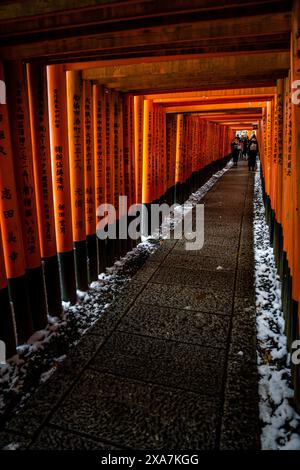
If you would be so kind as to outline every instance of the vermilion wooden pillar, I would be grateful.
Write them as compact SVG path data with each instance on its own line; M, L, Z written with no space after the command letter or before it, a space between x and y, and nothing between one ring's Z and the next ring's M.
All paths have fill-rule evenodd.
M52 65L47 67L47 81L49 116L50 142L54 203L55 217L56 237L60 270L62 293L63 300L76 304L76 290L75 267L73 250L72 229L72 219L70 189L70 180L67 127L66 81L66 79L63 65Z
M134 197L132 198L131 188L134 187L134 181L132 181L132 175L131 171L132 159L131 134L131 122L130 118L131 106L131 97L128 93L124 97L123 130L124 152L124 193L128 198L128 205L130 206L134 201Z
M114 205L115 199L115 190L114 186L115 180L114 172L115 168L114 159L114 146L115 142L114 133L114 121L115 113L113 91L108 89L104 89L105 105L105 163L106 167L105 180L105 202L108 204ZM114 263L115 259L116 240L107 237L106 244L106 263L110 266ZM108 220L108 224L114 226L116 223L116 218Z
M166 178L167 196L167 200L168 204L173 203L173 197L171 189L174 183L174 176L172 173L172 167L173 147L174 149L173 142L173 127L174 117L170 114L166 116Z
M85 211L85 181L84 177L85 173L84 150L84 118L83 95L83 86L80 71L68 71L66 74L67 96L68 130L70 177L71 207L72 209L72 227L74 248L76 281L77 288L82 291L86 291L88 287L87 260L86 228Z
M126 196L125 191L125 175L124 152L124 113L123 98L119 91L116 95L116 98L118 109L118 169L119 175L118 196ZM123 239L122 227L126 228L127 233L127 205L122 204L119 209L119 231L118 235L119 241L120 256L124 256L127 252L127 238ZM118 203L119 206L119 200Z
M183 180L183 153L184 123L184 117L181 113L176 116L176 157L175 164L175 194L176 202L183 204L183 190L182 186Z
M20 218L12 154L11 138L8 114L8 107L7 103L0 103L0 132L2 137L0 147L0 218L6 274L8 282L10 297L13 303L17 334L17 340L18 344L25 342L33 332L33 327L30 307L25 274L25 261ZM5 78L2 64L0 64L0 79L5 82Z
M84 154L85 176L85 216L87 240L88 270L88 277L89 283L98 279L97 255L96 222L95 186L95 172L94 149L94 132L93 109L93 104L92 85L90 81L84 81L83 86L84 119Z
M14 168L17 186L17 191L22 229L22 234L25 257L26 275L34 329L37 330L44 328L47 323L47 312L45 288L41 258L36 201L34 176L33 171L33 159L31 137L27 82L25 65L20 62L14 62L9 65L8 70L8 74L9 84L8 88L10 121L12 133L12 137Z
M31 131L33 162L35 186L37 205L39 234L42 260L46 287L48 312L51 316L60 316L62 313L62 307L60 285L59 270L55 232L55 227L53 197L50 150L49 125L46 68L35 62L34 64L27 64L27 70Z
M144 105L143 107L144 97L142 96L134 96L134 143L135 161L134 159L135 167L135 203L142 203L142 180L143 158L143 127Z
M132 205L136 203L136 189L135 170L136 172L135 163L135 137L134 114L134 96L126 93L123 97L123 135L124 157L124 193L128 198L127 202L128 208ZM132 240L128 238L127 248L130 249L137 243L137 240ZM135 217L129 216L127 222L128 226Z
M153 154L152 156L153 149L152 145L153 137L153 102L150 100L144 100L143 130L143 152L142 175L142 201L144 204L148 204L152 202L153 198L153 194L154 188L152 187L153 179Z
M95 183L96 211L100 205L105 203L106 199L106 135L105 131L106 121L106 116L104 88L98 85L92 85L93 105L93 131L94 153ZM106 245L105 240L97 239L98 257L98 274L102 273L105 269L106 263ZM95 218L98 223L100 218Z
M135 177L136 171L135 148L135 137L134 114L134 96L130 94L129 103L129 170L130 174L129 178L131 182L129 188L130 190L129 205L136 203L136 192Z

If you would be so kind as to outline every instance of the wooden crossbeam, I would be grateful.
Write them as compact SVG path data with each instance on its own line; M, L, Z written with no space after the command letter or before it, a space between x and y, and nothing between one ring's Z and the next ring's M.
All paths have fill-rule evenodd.
M121 82L125 80L133 82L137 80L153 80L164 77L166 79L179 77L183 77L192 79L198 77L211 77L218 72L224 78L231 73L247 75L254 69L257 74L258 70L261 74L271 72L275 70L281 70L288 69L289 65L289 52L275 53L262 53L250 55L245 57L232 55L225 58L219 57L194 59L181 61L177 60L162 62L119 66L117 65L109 67L100 67L83 71L83 79L96 80L104 84L112 82Z
M233 98L248 97L246 98L265 96L274 96L276 93L276 87L256 87L252 88L248 87L248 88L225 89L217 90L191 91L187 91L183 93L175 93L177 92L169 93L151 94L146 97L158 103L177 101L181 99L189 101L199 99L203 100Z
M266 53L252 54L248 56L235 56L219 57L166 61L151 63L144 63L96 68L83 70L83 79L92 80L107 87L127 91L162 89L169 90L209 87L215 87L239 85L247 83L254 85L265 80L275 79L287 76L290 58L288 51L278 53Z
M68 10L68 14L61 12L52 17L48 15L26 17L31 7L25 8L29 2L15 4L16 15L24 14L22 19L8 20L9 12L5 6L0 7L0 45L0 56L6 59L28 59L41 57L45 60L68 61L92 60L127 56L128 57L154 55L204 53L208 54L212 53L239 52L258 50L287 50L289 46L291 16L287 6L285 12L270 9L272 4L278 7L280 1L271 1L257 2L264 5L270 8L265 12L259 8L254 9L249 16L245 12L233 15L228 18L225 14L218 17L216 11L226 10L231 6L236 8L237 3L209 1L206 8L203 2L165 0L161 2L131 1L121 2L117 5L102 5L97 2L97 8L76 10ZM214 3L214 14L207 17L202 13L208 8L212 8ZM10 6L10 14L15 9ZM46 13L48 6L44 4ZM159 14L159 22L155 16ZM250 2L254 7L255 2Z
M243 110L248 109L252 111L254 109L266 107L266 101L251 101L251 103L244 103L246 102L238 103L221 103L201 105L195 104L188 104L190 105L183 104L179 106L173 106L171 107L167 106L164 108L167 113L181 113L201 111L205 112L208 111L213 110L217 111L222 110L226 110L229 112L233 112L237 110Z

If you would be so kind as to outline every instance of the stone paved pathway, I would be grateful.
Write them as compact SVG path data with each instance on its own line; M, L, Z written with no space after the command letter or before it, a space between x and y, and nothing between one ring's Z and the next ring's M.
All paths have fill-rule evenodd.
M184 241L167 240L138 272L129 284L125 293L105 313L83 339L48 382L40 387L21 412L7 423L5 430L0 433L0 444L18 443L19 448L48 449L236 449L259 448L259 437L253 268L252 209L253 187L253 175L249 173L245 163L241 163L237 169L232 168L221 178L203 200L205 204L205 244L201 251L184 251Z

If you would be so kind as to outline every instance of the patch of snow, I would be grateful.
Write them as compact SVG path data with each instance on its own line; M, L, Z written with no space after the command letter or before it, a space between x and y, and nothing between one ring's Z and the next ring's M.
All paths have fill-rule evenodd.
M20 447L20 443L16 442L13 442L9 444L2 448L2 450L16 450Z
M184 218L201 200L207 193L216 183L233 165L232 159L230 160L225 167L221 170L212 175L210 179L194 193L192 193L186 201L181 205L179 204L175 206L169 217L165 217L162 222L161 226L153 233L147 237L142 237L146 244L148 239L149 240L167 239L171 231L173 231L180 223L181 225Z
M257 338L258 352L259 393L260 399L259 407L262 426L261 441L262 449L283 450L300 450L300 435L295 431L300 429L300 417L296 412L292 405L293 390L291 384L291 373L287 345L287 341L284 331L284 321L281 303L281 286L275 263L274 253L269 240L269 229L265 220L265 212L262 195L260 176L258 171L255 176L254 199L254 236L255 270L256 308Z

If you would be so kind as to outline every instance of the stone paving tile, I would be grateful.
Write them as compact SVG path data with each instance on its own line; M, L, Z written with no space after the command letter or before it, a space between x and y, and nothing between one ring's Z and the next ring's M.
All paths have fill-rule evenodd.
M151 261L147 260L145 264L140 268L132 278L133 281L136 282L140 283L144 283L148 282L160 265L160 263L153 261Z
M229 352L232 357L240 357L244 360L251 361L255 361L256 357L256 323L255 318L251 314L245 315L241 311L237 312L235 310L232 320L231 340Z
M30 450L118 450L118 447L113 446L109 443L102 442L81 436L81 435L67 431L63 429L58 429L52 426L46 426L42 431L38 437L30 447L29 446Z
M199 286L210 289L217 290L224 286L229 289L233 289L235 275L233 271L218 270L216 271L199 270L197 271L193 270L193 264L190 265L191 269L175 267L160 267L157 271L153 280L155 283L176 285L178 284L183 285L187 285L192 287Z
M251 271L252 268L253 270L254 262L253 257L253 253L246 250L247 249L243 249L241 250L240 250L238 258L238 269L240 270Z
M137 304L141 301L148 304L185 309L187 308L192 310L215 313L221 313L229 315L231 313L232 301L232 294L231 290L226 289L226 285L222 291L215 292L212 290L182 286L160 285L162 284L149 283L141 295L137 300Z
M161 262L167 256L169 252L171 252L173 248L176 244L177 240L172 239L162 240L160 247L149 257L149 261L152 262Z
M238 269L237 271L236 278L236 286L235 290L237 295L241 295L245 293L249 294L250 292L254 293L255 289L255 281L253 273L253 270L242 270Z
M227 223L240 224L243 213L241 210L241 212L231 211L227 211L225 214L224 211L217 210L217 211L212 210L208 207L204 214L204 218L205 222L210 221L212 221L218 223ZM195 216L194 219L196 218Z
M216 236L208 236L210 237L205 237L204 242L204 247L208 245L211 246L216 246L223 247L225 254L227 251L228 246L230 248L234 247L237 249L239 244L239 240L236 236L232 237Z
M147 336L151 336L159 338L171 339L189 343L218 348L226 348L230 317L229 316L179 309L156 306L141 303L133 306L119 324L118 330Z
M216 417L219 404L217 397L201 397L196 393L185 391L178 391L163 387L143 383L93 371L86 371L80 381L65 400L59 410L53 415L51 422L67 430L80 432L100 440L105 440L117 446L139 449L211 449L215 448L216 424Z
M225 351L224 349L209 348L196 345L144 336L134 335L122 332L115 332L109 339L101 350L95 357L89 367L100 372L124 376L129 379L134 379L166 386L188 390L203 395L218 395L221 390Z
M225 399L221 432L221 437L220 448L224 450L236 450L259 449L260 445L259 438L260 432L258 406L258 396L257 385L258 381L257 372L257 366L255 361L247 361L241 356L229 357L229 361L227 373L227 381L225 393Z
M104 340L102 337L86 334L74 350L70 353L62 364L58 368L52 377L45 384L41 385L35 393L26 404L27 405L6 424L6 429L15 431L28 436L32 436L42 424L58 403L59 401L84 368L86 364L97 350L102 345Z
M128 310L143 289L143 283L139 283L134 281L131 281L126 285L121 294L117 298L110 306L101 316L97 322L89 330L90 334L105 336L109 335L115 328L122 317Z
M221 225L212 223L211 225L205 224L204 234L205 238L206 238L220 234L227 237L227 236L233 238L239 238L240 232L240 224L236 224L236 226L225 226L225 224Z
M247 315L247 311L251 312L253 306L255 306L255 301L251 292L251 294L244 293L243 295L235 295L234 300L234 310L237 312L245 312Z
M220 239L220 245L214 244L210 244L209 242L205 242L203 246L200 250L185 250L185 240L179 240L172 252L172 254L180 254L189 256L194 257L198 256L213 257L220 257L224 256L224 251L228 255L236 257L238 248L238 244L228 245L225 246L221 244L223 239Z
M191 255L181 254L172 253L163 261L162 266L187 268L188 269L192 266L193 270L198 270L202 271L205 270L215 272L223 270L230 271L234 271L236 267L236 257L226 255L213 257L196 256L191 260Z

